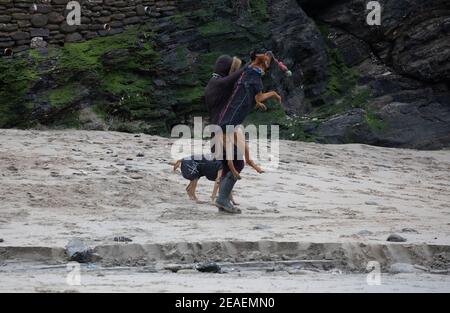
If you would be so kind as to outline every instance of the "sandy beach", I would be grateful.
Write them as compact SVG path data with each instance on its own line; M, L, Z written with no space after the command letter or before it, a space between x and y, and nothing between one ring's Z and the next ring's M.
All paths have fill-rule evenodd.
M235 188L235 196L243 213L237 216L223 215L208 203L198 204L189 200L184 190L187 183L178 172L172 172L170 149L173 140L154 136L109 132L9 130L0 130L0 229L1 247L50 247L63 248L72 238L79 238L92 247L117 244L112 239L118 236L129 237L134 245L204 242L291 242L386 245L388 236L394 233L406 238L406 244L425 246L450 246L450 151L422 151L382 148L356 144L348 145L323 145L311 143L281 141L280 146L280 167L259 175L247 166ZM201 200L208 202L213 183L202 179L199 184L198 195ZM448 283L448 275L443 280Z
M137 138L133 135L113 132L0 130L0 237L9 245L64 246L70 238L77 237L92 243L110 243L114 236L127 236L137 243L153 243L208 240L259 240L337 242L349 241L382 242L393 232L402 233L411 243L450 244L450 151L419 151L381 148L362 145L324 145L296 142L280 142L280 168L260 175L247 167L235 188L236 197L243 211L243 215L233 216L219 214L216 208L208 204L198 204L189 200L184 190L187 183L179 173L173 173L170 164L170 139L143 135ZM208 201L214 183L202 179L199 184L198 195L201 200ZM136 157L141 152L145 157Z

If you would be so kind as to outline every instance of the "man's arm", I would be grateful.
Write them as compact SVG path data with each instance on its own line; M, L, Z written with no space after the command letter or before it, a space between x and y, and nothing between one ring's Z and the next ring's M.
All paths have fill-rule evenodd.
M219 78L217 81L219 84L225 87L234 86L234 85L238 80L242 74L244 70L244 68L243 68L225 77Z

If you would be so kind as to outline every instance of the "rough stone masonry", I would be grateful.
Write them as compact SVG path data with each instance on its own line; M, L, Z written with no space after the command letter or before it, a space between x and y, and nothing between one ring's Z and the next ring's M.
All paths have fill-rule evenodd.
M70 10L66 10L69 0L0 0L0 55L5 54L5 51L16 52L22 51L33 47L46 46L47 44L62 45L67 42L77 42L87 40L99 36L106 36L120 33L128 26L142 23L146 21L175 14L177 9L174 1L140 0L77 0L81 7L81 25L69 25L66 19Z

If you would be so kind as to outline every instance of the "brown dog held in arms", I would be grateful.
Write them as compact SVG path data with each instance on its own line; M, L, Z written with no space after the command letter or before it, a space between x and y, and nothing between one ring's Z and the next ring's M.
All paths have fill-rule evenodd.
M273 91L262 93L262 81L261 76L270 69L272 58L272 53L268 52L263 54L256 54L252 55L252 62L242 75L236 84L232 96L219 117L219 125L222 129L223 133L223 144L226 149L227 161L228 166L233 175L236 179L240 179L240 175L234 166L231 156L233 156L232 150L235 146L240 151L244 151L245 162L259 173L264 172L251 160L248 145L246 142L244 134L240 131L235 131L231 134L226 131L227 126L230 125L235 127L243 122L253 106L259 109L267 110L266 106L263 102L271 98L275 98L280 104L282 99L277 92Z

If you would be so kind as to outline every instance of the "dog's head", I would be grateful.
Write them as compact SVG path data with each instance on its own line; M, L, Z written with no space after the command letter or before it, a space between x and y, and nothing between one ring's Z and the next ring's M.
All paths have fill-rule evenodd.
M265 72L267 72L270 68L273 56L271 52L269 51L264 53L260 53L252 52L251 57L252 61L252 65L260 67Z

